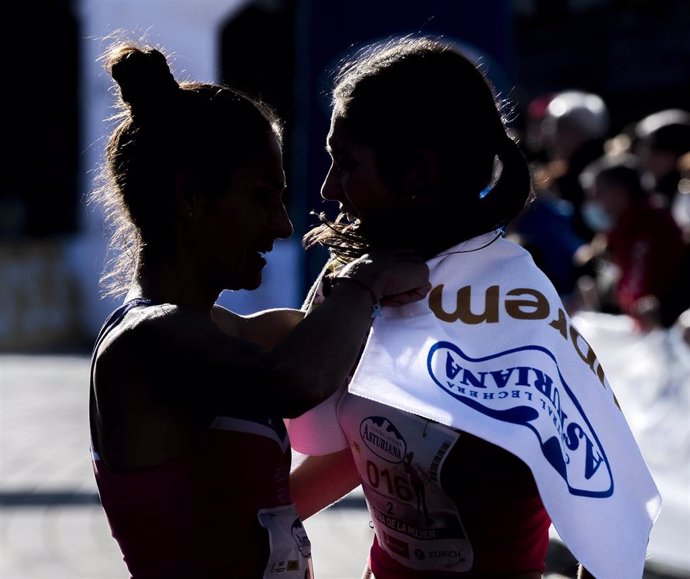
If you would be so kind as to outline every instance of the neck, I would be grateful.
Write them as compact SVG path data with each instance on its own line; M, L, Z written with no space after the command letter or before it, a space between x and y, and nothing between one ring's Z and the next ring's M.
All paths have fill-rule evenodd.
M154 264L142 264L128 295L128 299L139 297L145 297L156 303L168 303L188 307L210 310L217 299L218 295L202 284L199 275L192 268L176 263L158 263Z

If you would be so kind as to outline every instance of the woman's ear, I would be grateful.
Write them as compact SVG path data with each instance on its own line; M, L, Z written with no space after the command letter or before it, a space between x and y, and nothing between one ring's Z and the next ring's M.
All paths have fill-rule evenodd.
M420 149L416 151L408 168L403 176L403 192L406 197L416 202L429 202L437 190L439 178L439 162L438 155L429 149Z
M203 205L203 198L200 192L199 184L194 171L189 168L184 168L178 172L175 185L175 206L176 216L184 222L191 222L198 218Z

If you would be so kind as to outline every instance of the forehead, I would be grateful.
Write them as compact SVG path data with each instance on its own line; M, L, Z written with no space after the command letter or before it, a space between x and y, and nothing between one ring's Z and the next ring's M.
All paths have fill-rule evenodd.
M326 148L330 153L334 152L356 154L364 149L370 149L365 145L356 141L348 128L346 119L340 115L334 113L331 119L330 127L326 141Z
M330 126L327 138L328 143L334 142L338 143L351 141L352 139L350 132L347 127L347 119L335 111L331 117Z
M245 167L241 167L235 170L231 178L231 185L264 185L281 189L285 188L285 175L283 165L283 157L281 143L273 133L266 141L266 145L257 155L253 161Z

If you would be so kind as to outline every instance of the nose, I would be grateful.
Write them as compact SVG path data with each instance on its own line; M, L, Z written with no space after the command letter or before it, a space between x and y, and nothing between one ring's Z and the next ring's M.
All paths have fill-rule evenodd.
M271 224L277 238L283 239L291 236L294 232L294 228L287 212L287 209L281 200L278 210L274 214Z
M323 199L331 201L339 201L342 194L340 184L337 173L338 173L337 169L333 163L332 163L321 187L321 191L320 192Z

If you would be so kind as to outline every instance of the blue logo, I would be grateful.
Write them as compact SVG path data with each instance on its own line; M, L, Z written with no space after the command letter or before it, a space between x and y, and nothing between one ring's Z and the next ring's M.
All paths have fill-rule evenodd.
M427 360L427 368L432 379L446 393L466 406L495 420L523 426L533 432L547 461L565 481L571 494L580 496L607 497L612 495L614 486L611 470L604 450L577 400L561 375L556 359L550 351L538 346L525 346L481 358L471 358L453 343L443 341L437 343L430 349Z
M295 519L292 524L291 529L291 534L301 554L307 558L311 557L311 544L306 532L300 519Z

